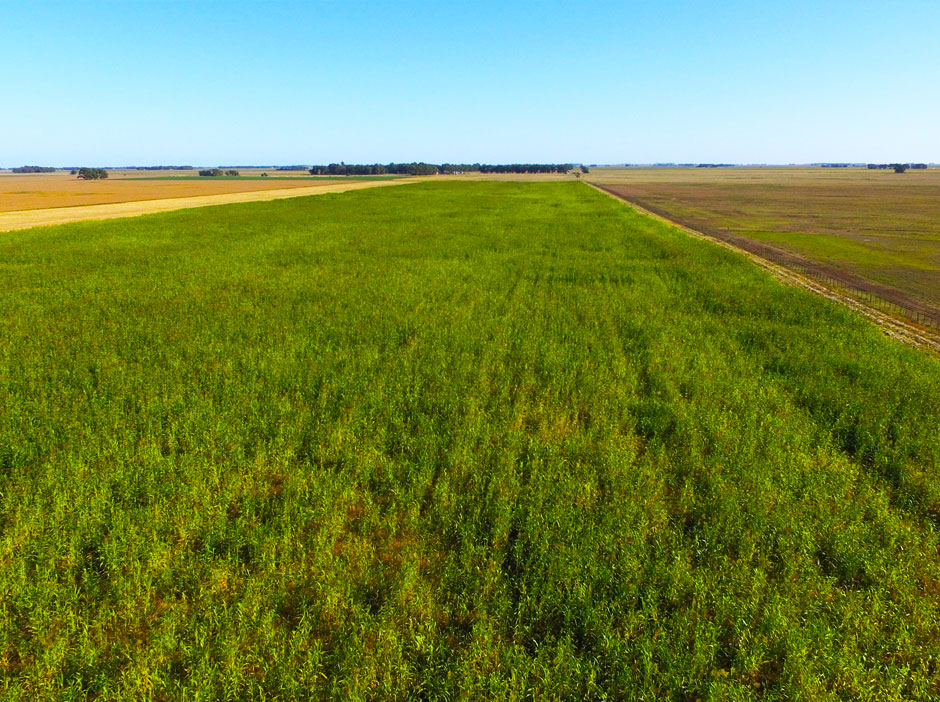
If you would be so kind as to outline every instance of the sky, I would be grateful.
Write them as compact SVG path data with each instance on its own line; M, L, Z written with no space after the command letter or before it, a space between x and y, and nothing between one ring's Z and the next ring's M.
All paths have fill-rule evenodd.
M682 162L770 163L940 161L940 1L792 1L496 2L335 1L331 2L57 2L0 0L0 166L267 165L408 161L509 163L518 162L625 163Z

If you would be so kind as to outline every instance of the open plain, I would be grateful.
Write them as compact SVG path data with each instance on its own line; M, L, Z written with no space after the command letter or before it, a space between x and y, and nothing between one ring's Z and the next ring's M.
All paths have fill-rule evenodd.
M0 702L940 702L940 129L940 1L862 3L628 2L191 2L4 2L0 174Z
M897 174L892 171L854 168L669 168L594 168L587 178L632 202L686 226L745 247L773 258L811 268L856 287L867 287L878 296L912 308L923 309L940 318L940 167ZM775 256L774 249L794 256Z
M306 188L334 183L362 180L354 177L325 178L310 176L303 172L278 172L271 169L241 169L244 178L224 178L200 177L193 171L163 171L111 170L106 180L81 180L67 171L36 174L18 174L0 171L0 213L4 212L167 199L294 188ZM260 173L269 173L263 179Z
M774 280L741 255L694 238L577 182L442 182L216 207L5 233L0 239L0 632L0 690L7 699L707 699L752 700L936 699L940 692L940 402L940 360L894 342L849 309Z
M102 199L104 204L93 204L7 211L0 211L0 232L79 221L121 218L184 209L241 202L254 202L349 191L358 189L412 183L416 178L392 178L374 179L353 177L325 179L312 178L252 180L215 180L211 179L174 181L154 180L142 181L151 185L140 187L140 181L128 179L110 190L100 186L110 181L79 181L74 187L76 197L89 200ZM158 193L172 194L176 197L155 198Z

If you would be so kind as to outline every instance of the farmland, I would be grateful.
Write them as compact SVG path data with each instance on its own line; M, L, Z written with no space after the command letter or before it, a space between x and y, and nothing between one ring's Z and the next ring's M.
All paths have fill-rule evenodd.
M910 306L919 301L940 312L940 220L937 216L937 204L940 200L940 168L896 174L891 171L859 169L785 168L664 168L592 169L590 180L606 185L628 199L693 228L722 237L728 235L770 245L820 264L824 272L835 277L843 273L854 286L870 280L873 290L881 296Z
M128 201L68 207L57 207L4 212L0 212L0 232L75 222L132 217L141 215L241 202L255 202L350 191L356 189L408 184L412 180L405 178L377 179L350 178L327 181L308 180L299 187L285 188L250 188L246 190L231 192L221 192L216 194L200 195L193 193L199 187L178 189L186 196L157 199L133 199Z
M196 209L110 222L79 223L0 234L0 607L0 687L7 699L456 699L935 699L940 693L940 360L893 342L848 309L774 281L742 256L683 234L577 182L477 182L455 179L304 198Z
M111 171L108 179L97 181L80 180L66 171L44 174L20 174L0 173L0 212L4 212L129 202L316 186L364 179L351 177L325 178L306 175L283 175L271 170L269 177L261 177L262 170L244 170L244 176L215 178L195 176L191 171L181 171L158 175L134 170Z
M343 181L378 180L387 180L403 177L396 175L325 176L321 175L297 175L289 176L279 175L271 176L254 174L248 175L241 175L207 177L187 175L150 176L133 178L134 180L149 181L189 181L204 182L208 179L218 182L233 181L261 181L265 182L304 181L308 184L320 181L328 181L332 182Z

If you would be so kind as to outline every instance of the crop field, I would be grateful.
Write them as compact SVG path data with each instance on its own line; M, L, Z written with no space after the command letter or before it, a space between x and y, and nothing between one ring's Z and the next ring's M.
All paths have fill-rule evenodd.
M244 177L206 177L178 175L158 176L141 175L142 171L115 171L110 173L108 179L97 181L80 180L66 172L43 174L0 174L0 212L129 202L314 186L363 179L354 177L323 178L314 176L261 177L259 172L247 171Z
M930 306L934 315L940 317L940 168L896 174L892 171L845 168L649 168L593 169L588 178L606 186L634 202L698 230L725 238L726 234L773 246L821 264L820 271L856 287L868 280L874 284L870 289L881 297L915 309L918 301Z
M343 192L359 189L410 184L412 179L403 178L377 181L361 181L353 180L312 184L305 187L254 190L151 200L140 200L94 205L0 212L0 232L77 222L133 217L150 214L234 203L257 202Z
M290 181L306 181L307 185L314 184L319 181L339 182L385 180L399 179L406 176L396 175L367 175L335 176L305 175L285 176L279 175L265 176L255 174L251 175L225 176L206 177L186 175L153 176L134 178L134 180L153 181L199 181L203 182L207 180L220 181L259 181L268 182L273 181L277 182Z
M686 235L578 182L476 182L450 180L0 234L0 687L4 699L529 699L758 700L937 699L940 686L940 360L896 343L846 308L775 281L742 256Z

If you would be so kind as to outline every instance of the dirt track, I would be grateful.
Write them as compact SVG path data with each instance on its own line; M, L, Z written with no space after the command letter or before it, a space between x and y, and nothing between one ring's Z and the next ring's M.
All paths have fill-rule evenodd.
M416 177L392 180L358 181L276 189L128 202L7 212L0 213L0 231L6 231L88 220L97 220L127 217L198 207L234 203L264 201L329 193L335 193L367 188L399 185L416 182Z
M918 348L940 354L940 337L917 325L884 313L822 284L811 277L795 271L782 264L761 256L758 252L739 246L723 237L716 237L694 229L628 199L624 195L609 187L588 183L592 187L627 204L638 212L671 225L690 235L724 247L746 256L779 280L787 284L803 288L850 307L864 316L881 328L886 335Z

